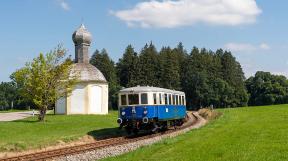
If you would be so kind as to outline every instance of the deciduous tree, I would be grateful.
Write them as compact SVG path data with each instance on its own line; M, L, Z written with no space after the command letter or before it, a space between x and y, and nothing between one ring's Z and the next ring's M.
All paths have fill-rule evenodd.
M76 83L78 74L76 73L71 73L71 68L73 63L70 59L66 57L66 51L60 44L57 48L44 55L45 54L40 53L38 57L33 59L33 61L26 64L26 66L20 69L13 73L11 77L16 84L20 87L20 94L25 98L32 101L39 110L39 120L43 122L48 108L54 106L56 101L60 98L71 94L73 86Z

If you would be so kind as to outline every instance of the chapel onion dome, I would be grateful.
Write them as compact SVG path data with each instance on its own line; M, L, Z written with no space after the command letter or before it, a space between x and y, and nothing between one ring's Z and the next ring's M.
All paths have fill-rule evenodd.
M72 37L73 41L75 44L76 45L82 44L86 44L90 45L92 40L92 36L90 32L85 28L84 24L80 24L82 25L73 33Z
M90 33L85 27L82 23L81 26L73 33L72 38L75 45L75 64L72 65L72 67L70 75L72 77L76 76L78 81L83 82L91 82L107 83L107 82L104 76L99 69L89 63L89 47L91 43L92 39L92 35Z
M102 83L107 83L107 82L104 76L101 71L94 66L90 64L80 63L76 63L74 64L73 64L71 73L72 75L77 74L78 78L78 81L85 82L92 82L90 81Z

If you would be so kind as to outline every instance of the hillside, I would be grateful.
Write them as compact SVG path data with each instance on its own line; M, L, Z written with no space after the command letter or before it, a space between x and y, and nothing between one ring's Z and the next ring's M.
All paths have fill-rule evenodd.
M204 127L175 138L165 140L157 144L147 147L141 148L131 153L116 157L107 159L108 160L180 160L186 160L225 161L235 161L239 160L255 161L274 160L276 161L288 159L288 134L288 105L278 105L272 106L251 107L230 109L218 110L224 113L218 120L212 122Z

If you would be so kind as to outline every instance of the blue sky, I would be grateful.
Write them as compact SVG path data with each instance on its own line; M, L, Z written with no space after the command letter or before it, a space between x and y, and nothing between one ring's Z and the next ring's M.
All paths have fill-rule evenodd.
M93 35L93 41L90 50L90 55L97 49L106 48L113 60L117 61L121 56L126 46L131 43L138 52L147 42L152 41L159 50L163 46L175 46L181 41L189 52L193 46L202 47L214 50L218 48L223 48L231 50L244 69L246 77L253 75L256 71L261 70L288 76L288 30L287 11L288 1L282 0L273 1L263 0L183 0L150 1L124 0L119 1L111 0L88 0L84 1L76 0L44 0L40 1L34 0L10 0L0 2L0 57L0 81L9 81L9 75L42 52L46 53L61 43L68 49L69 53L74 56L74 46L71 37L72 33L79 27L83 19L84 24Z

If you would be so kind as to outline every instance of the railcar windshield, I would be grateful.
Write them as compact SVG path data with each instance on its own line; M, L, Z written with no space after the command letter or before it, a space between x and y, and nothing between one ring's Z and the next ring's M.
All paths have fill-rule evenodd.
M139 103L139 94L130 94L129 93L128 98L129 105L138 105Z
M146 93L142 93L141 96L141 104L148 104L148 94Z
M127 102L126 95L121 95L121 105L127 105Z

